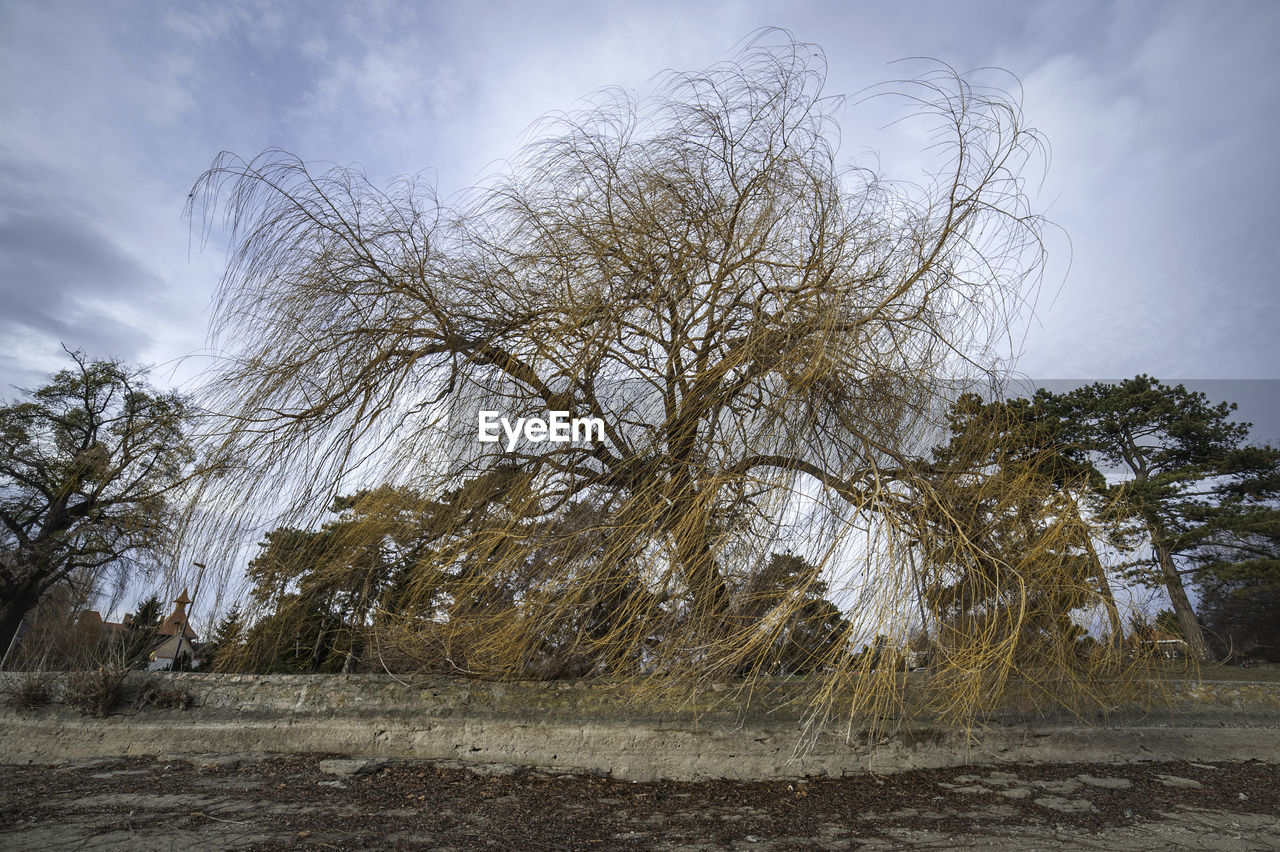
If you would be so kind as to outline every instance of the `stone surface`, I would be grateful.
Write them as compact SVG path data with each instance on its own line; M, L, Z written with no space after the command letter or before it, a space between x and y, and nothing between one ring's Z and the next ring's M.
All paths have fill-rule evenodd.
M1123 762L1159 760L1247 760L1261 754L1280 753L1280 686L1273 684L1200 684L1186 687L1160 718L1120 715L1105 724L1056 723L1037 718L994 720L969 733L919 721L887 735L844 727L801 742L802 706L763 703L742 709L732 686L708 694L706 706L640 702L624 683L499 684L474 681L408 681L387 676L149 674L129 688L138 689L146 679L171 681L191 694L195 705L188 711L145 710L101 719L88 718L56 702L34 713L0 708L0 764L142 755L193 756L230 767L237 755L272 753L354 754L383 759L418 758L476 764L484 774L499 774L519 765L555 771L591 771L629 780L730 778L747 779L815 777L989 763ZM1017 782L996 773L972 772L957 787L1003 787ZM1042 789L1050 795L1071 796L1075 780ZM59 695L61 680L51 674L51 694ZM0 688L19 675L0 673Z
M326 759L319 762L320 771L328 774L346 777L365 775L379 770L387 766L388 762L384 760L365 758L357 758L353 759Z
M686 852L728 849L963 849L1242 850L1280 849L1280 767L1268 764L1217 765L1213 773L1180 762L1157 765L1020 767L1001 794L1033 791L1035 780L1059 780L1063 771L1099 777L1109 772L1134 781L1132 788L1084 786L1089 796L1039 796L1034 800L966 795L955 769L917 771L906 776L875 775L783 783L634 784L580 774L558 779L535 773L485 778L434 763L398 760L374 774L337 778L320 772L320 756L293 756L231 771L199 771L186 762L138 758L85 769L69 764L11 768L0 776L0 849L73 849L77 850L293 848L320 849L645 849ZM1161 775L1183 772L1203 781L1206 789L1170 788L1153 798L1147 785Z
M1168 787L1187 789L1203 789L1203 785L1199 782L1194 780L1174 775L1166 774L1160 774L1156 776L1159 782Z
M998 795L1008 798L1018 800L1030 798L1033 794L1032 788L1026 787L1013 787L1005 790L998 791Z
M1126 778L1119 778L1099 777L1087 774L1080 774L1074 777L1081 782L1092 787L1108 789L1126 789L1132 786L1132 781Z
M1036 787L1053 794L1068 795L1079 791L1082 787L1081 782L1074 779L1064 779L1060 780L1043 780L1034 782Z
M245 762L245 756L233 754L213 754L209 755L198 755L187 760L197 768L205 770L220 770L225 771L237 769Z
M1086 799L1070 799L1054 796L1035 798L1034 803L1039 806L1063 813L1082 813L1095 810L1094 805Z

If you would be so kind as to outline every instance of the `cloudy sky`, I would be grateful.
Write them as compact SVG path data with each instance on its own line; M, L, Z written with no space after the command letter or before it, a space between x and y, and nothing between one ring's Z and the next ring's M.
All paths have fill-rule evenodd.
M310 160L362 165L376 182L423 172L446 194L475 183L515 150L530 122L608 84L641 90L664 68L698 69L734 55L735 46L761 26L783 27L826 50L830 91L852 93L902 73L892 60L928 55L962 69L999 65L1021 78L1026 115L1052 144L1052 165L1037 202L1068 238L1054 237L1049 275L1018 367L1036 379L1107 379L1145 372L1168 379L1280 379L1280 260L1277 140L1280 136L1280 3L1056 2L771 3L767 2L426 3L67 3L0 0L0 398L59 366L60 344L156 365L161 383L190 381L205 349L209 301L224 259L215 243L205 247L181 213L193 183L221 149L251 156L270 146ZM918 161L893 145L873 107L842 112L843 150L852 158L877 147L889 176L910 179Z

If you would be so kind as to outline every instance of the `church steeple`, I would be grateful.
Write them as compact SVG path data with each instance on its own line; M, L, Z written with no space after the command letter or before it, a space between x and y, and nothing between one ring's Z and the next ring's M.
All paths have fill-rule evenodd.
M157 630L157 635L170 636L180 633L185 635L187 639L194 640L196 635L188 623L187 607L192 603L188 591L184 588L181 594L173 601L176 609L165 619Z

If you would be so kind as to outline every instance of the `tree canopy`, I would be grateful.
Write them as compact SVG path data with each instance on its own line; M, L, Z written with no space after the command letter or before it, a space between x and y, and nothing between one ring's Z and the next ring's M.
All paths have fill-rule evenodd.
M1184 577L1206 569L1252 573L1277 564L1273 533L1276 523L1275 498L1280 495L1280 453L1273 448L1246 445L1251 424L1231 420L1235 403L1210 403L1205 394L1163 384L1150 376L1140 375L1116 384L1097 383L1057 396L1042 392L1038 399L1067 426L1067 454L1083 462L1121 471L1126 477L1111 487L1113 512L1130 521L1130 540L1150 547L1151 558L1138 560L1137 580L1166 588L1191 654L1204 662L1213 656L1188 594Z
M575 636L582 648L650 671L714 673L753 670L763 646L736 598L788 542L802 539L814 571L788 574L799 584L834 581L863 590L855 625L810 613L845 632L878 628L900 608L915 503L941 500L917 461L957 383L983 368L1041 272L1043 223L1023 191L1042 147L1014 97L943 66L888 87L928 130L938 168L920 182L902 182L838 163L836 112L844 100L824 94L824 58L814 47L764 38L733 61L696 73L670 73L650 97L607 91L586 109L549 119L503 175L445 203L411 180L380 190L355 169L316 170L275 149L249 160L221 155L192 193L210 225L223 208L230 249L215 322L225 357L209 398L227 425L211 451L226 464L217 491L236 495L219 517L242 520L238 507L271 504L285 521L315 511L343 489L384 482L411 487L443 507L430 568L503 595L509 612L484 625L484 672L515 674L538 656L546 636ZM560 412L603 420L603 440L478 442L478 412L494 410L513 420ZM449 594L436 630L464 630L467 595ZM842 643L821 643L835 668L848 668ZM438 587L419 583L418 624ZM814 608L812 596L788 594L794 606Z
M146 382L145 373L112 361L92 361L78 351L69 353L74 365L54 375L49 384L28 393L28 399L0 406L0 646L7 649L23 618L52 588L76 579L90 583L105 571L126 572L160 542L171 528L173 497L192 471L193 451L185 432L189 419L187 402L177 394L154 391Z

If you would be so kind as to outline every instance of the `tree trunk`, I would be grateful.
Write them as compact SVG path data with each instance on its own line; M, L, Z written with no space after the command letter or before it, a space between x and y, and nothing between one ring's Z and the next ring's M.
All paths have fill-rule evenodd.
M11 658L10 651L24 616L33 608L38 599L36 596L19 593L0 604L0 659L7 666Z
M1086 547L1095 576L1098 582L1111 629L1111 643L1118 646L1123 643L1124 636L1123 623L1118 612L1118 608L1104 567L1094 545L1090 528L1083 516L1078 503L1073 495L1067 494L1080 525L1081 537Z
M321 618L315 641L310 655L309 668L310 672L318 672L321 667L321 654L324 649L324 639L327 631L329 620L327 614Z
M1088 543L1089 557L1093 563L1093 573L1098 579L1098 588L1102 593L1102 605L1107 609L1107 619L1111 624L1111 645L1124 645L1124 622L1120 618L1120 608L1116 604L1116 596L1111 590L1111 581L1107 580L1106 568L1102 568L1102 560L1098 558L1098 551L1093 548L1093 541L1086 531L1084 541Z
M693 598L694 618L702 621L704 627L713 627L718 631L724 624L729 612L729 592L712 555L706 534L691 533L687 527L677 538L677 557Z
M1183 632L1183 639L1187 643L1190 654L1200 662L1211 662L1211 656L1201 628L1185 590L1181 576L1178 572L1170 551L1157 536L1153 535L1153 544L1174 611L1178 618Z
M1110 642L1118 646L1122 644L1124 639L1123 623L1118 611L1118 607L1104 568L1098 555L1087 528L1084 534L1084 538L1096 578L1099 584L1100 591L1109 620L1111 631Z

